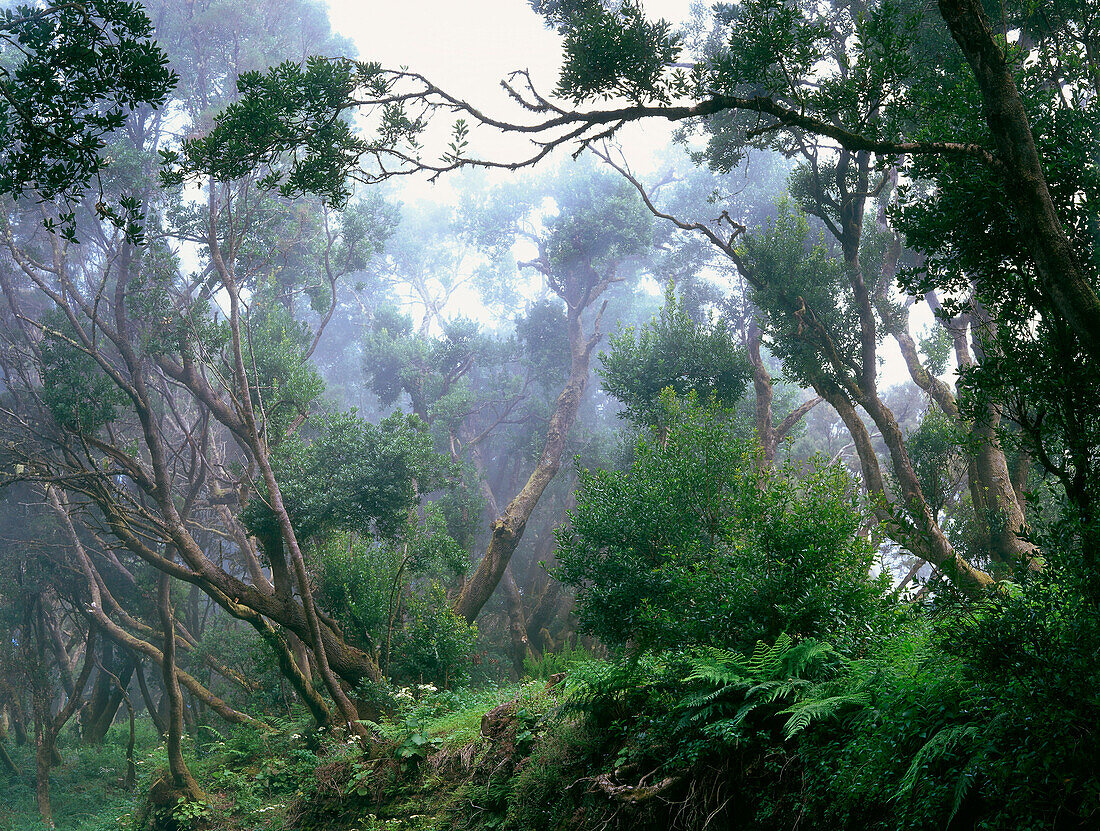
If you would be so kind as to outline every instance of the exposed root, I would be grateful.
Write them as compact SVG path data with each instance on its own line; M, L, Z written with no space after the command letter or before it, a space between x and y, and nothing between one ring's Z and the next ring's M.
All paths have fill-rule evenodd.
M670 776L648 786L640 783L635 785L615 783L610 774L605 773L595 777L592 781L601 791L614 800L630 804L636 804L655 798L680 782L682 778L678 776Z

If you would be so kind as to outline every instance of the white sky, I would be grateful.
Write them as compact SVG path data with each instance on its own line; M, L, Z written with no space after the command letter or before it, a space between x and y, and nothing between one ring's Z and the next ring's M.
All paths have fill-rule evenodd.
M377 60L387 67L406 65L458 93L489 105L506 101L497 84L509 71L527 68L546 91L555 84L560 63L560 38L545 28L541 17L535 14L524 0L407 0L328 0L333 29L355 41L362 59ZM691 0L646 0L645 7L651 17L664 17L675 25L689 18Z
M406 66L489 114L514 116L518 111L499 85L512 70L528 69L540 92L549 93L557 82L561 58L560 37L544 27L543 19L532 11L526 0L405 0L328 0L333 30L353 40L363 60L375 60L390 68ZM673 127L667 123L630 124L618 136L632 163L643 169L655 150L665 145ZM470 135L470 155L496 158L521 156L530 152L530 146L515 137L502 137L485 128ZM690 17L691 0L646 0L645 7L651 18L664 17L676 26Z
M506 114L515 110L498 83L515 69L528 69L538 89L548 94L556 84L561 58L560 38L544 27L542 18L533 12L525 0L328 0L333 29L354 42L362 60L376 60L388 67L406 66L490 114ZM617 137L632 165L642 172L656 164L655 153L666 145L673 128L666 123L654 120L626 126ZM514 156L526 152L511 139L492 135L484 131L470 135L470 153L497 158L510 147ZM689 18L693 0L645 0L644 7L651 18L663 17L676 26ZM908 376L891 340L883 344L884 380L887 386ZM446 187L403 179L403 196L447 199ZM931 318L923 303L913 309L914 329L922 329Z

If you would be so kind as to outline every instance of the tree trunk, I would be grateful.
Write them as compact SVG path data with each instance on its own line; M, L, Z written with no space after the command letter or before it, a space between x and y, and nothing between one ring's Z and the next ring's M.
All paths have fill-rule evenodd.
M869 396L860 402L877 426L888 449L900 494L915 533L909 535L908 545L912 550L944 571L961 590L971 593L982 591L993 584L992 578L959 555L942 531L925 498L904 442L904 436L892 412L877 396Z
M587 337L582 329L581 309L570 307L568 314L569 339L571 351L571 370L567 383L558 398L549 422L544 446L537 463L524 486L492 524L491 537L484 557L456 600L454 610L468 621L473 622L498 585L523 535L526 525L542 494L558 471L568 434L575 420L588 380L591 353L599 338L598 322L593 336Z
M10 776L15 777L19 776L19 770L12 759L3 741L0 739L0 764L3 768Z
M150 658L159 664L163 664L163 652L151 644L132 635L113 621L104 611L103 600L94 566L72 522L64 496L55 487L48 487L47 494L51 507L60 520L83 573L92 602L83 610L88 619L101 627L106 635L121 646ZM189 674L177 669L176 676L195 696L229 722L254 725L264 729L270 729L261 722L234 709L214 695Z
M777 426L774 422L773 402L774 396L773 380L761 357L762 332L754 316L750 321L746 346L749 362L753 370L753 381L755 402L754 411L754 420L762 451L760 462L761 469L772 467L778 447L787 437L792 429L823 399L818 396L803 403L787 415Z
M981 532L986 539L994 562L1009 568L1021 567L1037 571L1039 567L1035 558L1036 546L1022 537L1027 526L1023 509L1017 498L1008 464L997 435L997 430L1001 417L996 407L990 405L985 408L984 416L972 426L971 437L978 445L973 462L973 477L970 483L970 493Z
M124 689L131 679L135 666L135 658L132 652L104 639L100 658L102 671L98 673L91 698L81 715L82 739L88 744L101 744L114 720L116 715L124 700Z
M159 711L158 705L154 702L150 693L144 673L144 668L139 660L136 670L136 675L140 691L147 711L159 735L163 738L166 734L167 730L167 726Z
M517 679L523 679L525 671L525 660L534 657L527 635L527 625L525 619L523 599L512 573L512 569L508 566L505 570L503 581L506 593L506 599L512 663Z
M355 706L342 687L328 660L324 633L330 629L321 625L315 604L302 550L282 499L281 490L274 474L263 432L267 428L257 420L251 397L251 389L243 355L239 294L233 272L222 256L217 234L214 189L211 185L209 196L209 211L208 240L211 257L229 297L230 313L229 318L233 366L241 412L247 431L247 440L268 491L267 500L276 518L297 584L308 629L309 639L320 676L333 699L350 732L364 739L369 738L369 732L360 722Z
M1059 217L1051 196L1023 103L1002 47L995 41L990 23L979 0L939 0L939 8L954 38L973 70L982 95L985 118L996 147L1000 173L1006 193L1016 212L1019 229L1033 261L1044 292L1078 337L1087 353L1095 360L1100 360L1100 300L1088 280Z
M275 652L282 673L289 681L302 701L308 709L319 727L326 727L332 724L332 716L328 706L312 684L309 678L301 669L290 647L282 635L261 619L263 626L258 628L261 636ZM308 668L308 661L304 661L304 666Z
M753 371L753 379L755 402L754 410L756 431L762 450L761 467L768 467L772 465L778 443L773 424L772 404L774 395L772 378L764 364L761 354L762 333L754 316L749 323L747 345L747 355Z
M124 780L124 787L128 790L132 789L136 780L136 766L134 756L134 752L136 740L136 729L135 708L122 680L116 675L109 673L112 680L122 692L123 700L128 712L129 728L129 734L126 752L127 770ZM101 674L107 672L101 665L100 667Z
M984 408L984 415L969 427L970 436L976 447L968 462L968 484L983 545L988 549L993 560L1004 565L1033 567L1034 545L1022 538L1026 525L1026 519L1014 492L1006 458L997 436L1000 414L996 407L989 405ZM894 336L914 382L930 396L947 416L962 426L966 426L960 418L958 402L954 392L940 379L932 374L921 364L916 346L909 332L909 316L906 310L892 322ZM962 362L972 363L963 335L963 343L956 342L956 352Z
M170 599L170 576L161 573L158 586L158 608L163 634L162 675L168 701L167 735L166 744L171 782L174 789L193 801L205 801L205 796L190 771L182 754L182 738L184 726L183 701L175 664L175 628Z
M61 730L75 712L88 682L95 659L96 629L94 623L90 623L85 643L85 654L83 668L73 687L73 693L55 716L50 717L47 702L45 711L41 714L35 764L36 768L36 799L38 808L44 824L49 828L54 828L50 795L49 773L57 758L56 740Z
M15 741L16 745L21 747L26 745L28 741L28 736L26 724L26 716L21 701L17 695L13 695L9 703L11 707L11 715L12 729L15 735Z

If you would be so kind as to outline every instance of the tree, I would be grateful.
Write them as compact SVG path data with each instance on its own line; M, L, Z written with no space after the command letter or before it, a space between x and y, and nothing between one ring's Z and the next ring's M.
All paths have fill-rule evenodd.
M606 299L591 321L591 332L586 331L585 313L594 306L609 287L630 277L631 260L647 250L651 225L629 193L618 182L594 171L580 170L565 178L555 195L557 214L545 220L545 230L535 238L539 255L527 265L542 274L551 290L564 302L570 357L569 375L549 417L544 444L535 467L521 489L492 522L492 534L486 553L456 601L456 611L471 622L496 588L524 532L538 500L559 469L567 437L575 419L587 384L592 353L601 337L600 324Z
M874 615L883 586L868 577L872 550L857 533L862 520L851 481L841 469L818 463L803 475L794 464L764 471L755 463L760 448L751 434L746 435L728 411L666 390L660 400L665 431L647 430L639 437L631 467L624 471L581 471L571 527L558 532L559 578L578 589L582 625L608 643L629 646L636 652L701 644L743 650L785 632L805 637L840 636L846 626L859 626Z
M609 9L597 0L536 5L564 37L567 53L556 93L578 105L596 98L627 98L625 107L565 110L538 93L525 73L516 73L507 88L538 120L516 124L489 116L413 72L383 70L378 64L313 62L307 67L285 66L266 77L248 77L241 105L222 116L211 135L186 146L192 161L209 169L271 162L288 154L292 160L285 173L272 173L292 193L310 189L309 170L355 167L363 157L379 161L378 168L360 168L357 175L370 182L423 169L435 175L467 165L516 168L538 162L558 145L606 138L627 122L652 117L681 121L729 113L736 128L760 138L795 128L835 142L848 150L896 157L932 155L967 159L993 169L1018 213L1028 250L1046 293L1095 358L1100 354L1100 302L1062 220L1067 207L1055 205L1011 64L978 0L946 0L938 7L977 81L992 151L978 141L914 120L908 107L919 98L919 86L908 86L912 68L909 33L916 27L934 25L917 11L892 4L870 4L862 16L854 15L853 48L827 53L829 35L821 10L758 0L723 8L718 18L728 34L718 53L693 66L690 75L675 63L682 46L666 21L648 22L636 2ZM460 119L450 148L434 163L415 151L415 139L429 116L438 110L535 137L536 151L511 163L469 156L466 123ZM337 112L364 105L387 114L374 137L359 139L340 127L327 148L312 139L326 107ZM291 131L249 130L249 111L272 99L286 102L278 119L295 127ZM852 117L851 104L866 104L867 82L890 93L875 102L882 119L872 128ZM1076 27L1075 42L1085 47L1091 26ZM293 87L306 91L298 98L278 94ZM226 136L248 136L248 140L231 146ZM817 81L825 62L827 83Z
M698 324L689 317L681 299L677 298L671 285L666 290L664 307L651 323L637 331L632 327L625 328L611 338L609 352L605 357L600 372L605 390L623 404L625 417L639 425L656 425L664 408L659 404L664 390L671 388L681 397L693 391L702 401L712 400L729 409L740 400L750 373L748 362L736 344L724 321L718 321L710 326Z
M225 719L265 729L262 723L214 692L211 674L250 691L250 681L209 653L193 663L207 615L192 614L200 596L257 633L319 724L331 723L334 715L314 684L318 676L338 706L337 718L362 730L342 684L380 675L375 656L347 643L336 622L315 608L295 523L309 525L311 504L283 506L275 466L295 450L295 436L304 429L308 446L322 383L307 362L335 308L338 278L361 267L384 232L363 222L368 212L350 214L349 225L321 212L314 215L256 188L254 179L206 183L203 205L157 187L153 157L166 128L158 112L130 113L110 147L116 162L102 179L107 195L136 190L148 233L143 247L83 205L72 209L81 244L41 232L41 219L60 221L64 206L18 204L5 214L2 232L8 258L0 269L4 298L4 409L4 485L30 482L51 494L51 514L65 532L63 550L78 584L65 599L74 613L137 662L136 655L159 664L168 694L174 684ZM190 97L176 103L197 124L220 104L226 78L269 57L196 39L175 8L155 10ZM390 465L388 486L346 500L389 523L407 509L414 472ZM171 585L150 605L138 587L163 575L192 587L187 603L171 602ZM259 546L239 514L261 493L272 514ZM194 710L170 695L165 727L170 745L178 747L182 723ZM172 239L198 243L204 252L198 273L187 274L172 251ZM393 425L388 466L405 448L414 468L423 460L401 425ZM180 756L171 768L175 787L194 792ZM344 472L350 488L368 460L355 459ZM308 2L299 9L301 21L317 22ZM228 314L216 312L215 296L229 302ZM278 53L287 30L267 42ZM191 5L190 14L208 11L218 4ZM246 30L264 20L235 21ZM293 490L295 470L285 476Z
M604 109L564 109L538 93L526 74L513 75L511 90L536 117L532 123L511 123L492 118L412 72L388 72L374 65L332 67L344 87L358 86L365 94L336 105L337 111L364 105L388 112L387 128L368 138L346 137L339 146L345 164L367 157L381 161L379 168L358 168L357 176L369 181L422 169L434 175L466 165L515 167L535 163L560 144L575 142L583 147L612 134L625 122L650 117L704 122L715 137L739 135L739 143L774 144L792 151L808 136L827 158L829 143L839 144L839 162L825 162L840 187L835 226L856 294L866 293L858 256L863 207L871 188L859 184L873 170L873 157L905 164L923 158L975 161L996 171L1010 203L1031 187L1017 188L1013 179L1026 175L1030 182L1042 180L1015 210L1027 220L1028 255L1048 298L1089 350L1091 328L1082 323L1096 301L1075 255L1068 259L1066 233L1053 221L1043 172L1024 146L1023 111L1003 57L993 74L977 84L990 98L992 85L1001 83L1000 106L1009 116L988 116L986 127L995 151L983 147L984 136L967 125L914 119L910 106L923 102L927 88L942 89L935 66L922 76L918 61L926 40L937 41L936 27L915 8L878 4L832 16L825 10L752 1L723 10L716 19L717 45L687 73L670 65L680 46L667 24L647 22L634 3L612 10L593 2L549 4L543 9L550 23L565 34L568 53L558 92L578 105L595 97L627 97L629 105ZM919 532L936 541L934 559L982 584L989 582L967 564L960 563L935 528L904 457L902 437L868 384L874 363L874 310L869 293L860 307L865 390L854 403L867 408L889 445L906 504L919 516ZM539 136L535 153L511 163L468 156L464 123L457 124L456 142L437 164L407 150L430 114L446 110L494 127ZM206 165L234 164L232 155L209 152L226 144L219 136L248 131L244 109L226 112L205 143L185 147L185 152ZM983 44L998 50L976 4L961 16L943 10L971 60ZM298 138L285 135L275 144L256 133L252 157L269 165L277 159L315 150L307 124ZM999 489L993 510L1009 513L1010 534L998 543L1010 560L1027 556L1028 544L1012 541L1022 525L1008 490ZM253 80L249 100L274 93L295 71ZM845 412L848 427L858 436L864 431L854 410L832 390L825 397ZM861 456L868 481L876 481L868 440L863 435ZM288 174L271 173L294 190L294 160ZM1005 130L1019 134L1011 148ZM816 79L825 70L827 82Z
M131 112L163 105L178 79L168 66L168 58L152 37L153 27L140 4L110 0L91 0L81 3L55 2L4 10L0 26L0 194L22 195L30 190L46 201L60 195L70 205L78 203L109 162L104 150L112 133L122 128ZM132 202L124 204L130 212L125 218L101 199L95 204L100 215L120 221L141 221ZM69 235L74 234L74 214L69 210L56 223Z

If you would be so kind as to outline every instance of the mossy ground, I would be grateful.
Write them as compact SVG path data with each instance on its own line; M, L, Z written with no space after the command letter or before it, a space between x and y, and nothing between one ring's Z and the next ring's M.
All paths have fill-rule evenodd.
M282 722L273 733L203 727L184 744L189 764L211 800L208 805L157 806L164 826L231 831L426 829L462 827L500 827L491 818L504 809L507 794L497 793L505 771L512 772L533 746L539 721L555 706L556 698L543 680L521 685L410 697L401 709L373 725L379 738L369 749L343 736L318 734L295 722ZM114 725L102 745L86 746L69 730L59 740L63 762L50 776L56 826L61 831L92 831L135 828L153 787L167 765L162 745L150 722L139 719L135 755L138 777L134 788L125 787L127 725ZM33 746L16 747L10 739L4 742L20 770L19 776L0 779L0 831L23 831L43 826L35 804ZM494 735L482 736L483 718L495 711ZM488 800L476 793L486 785Z

